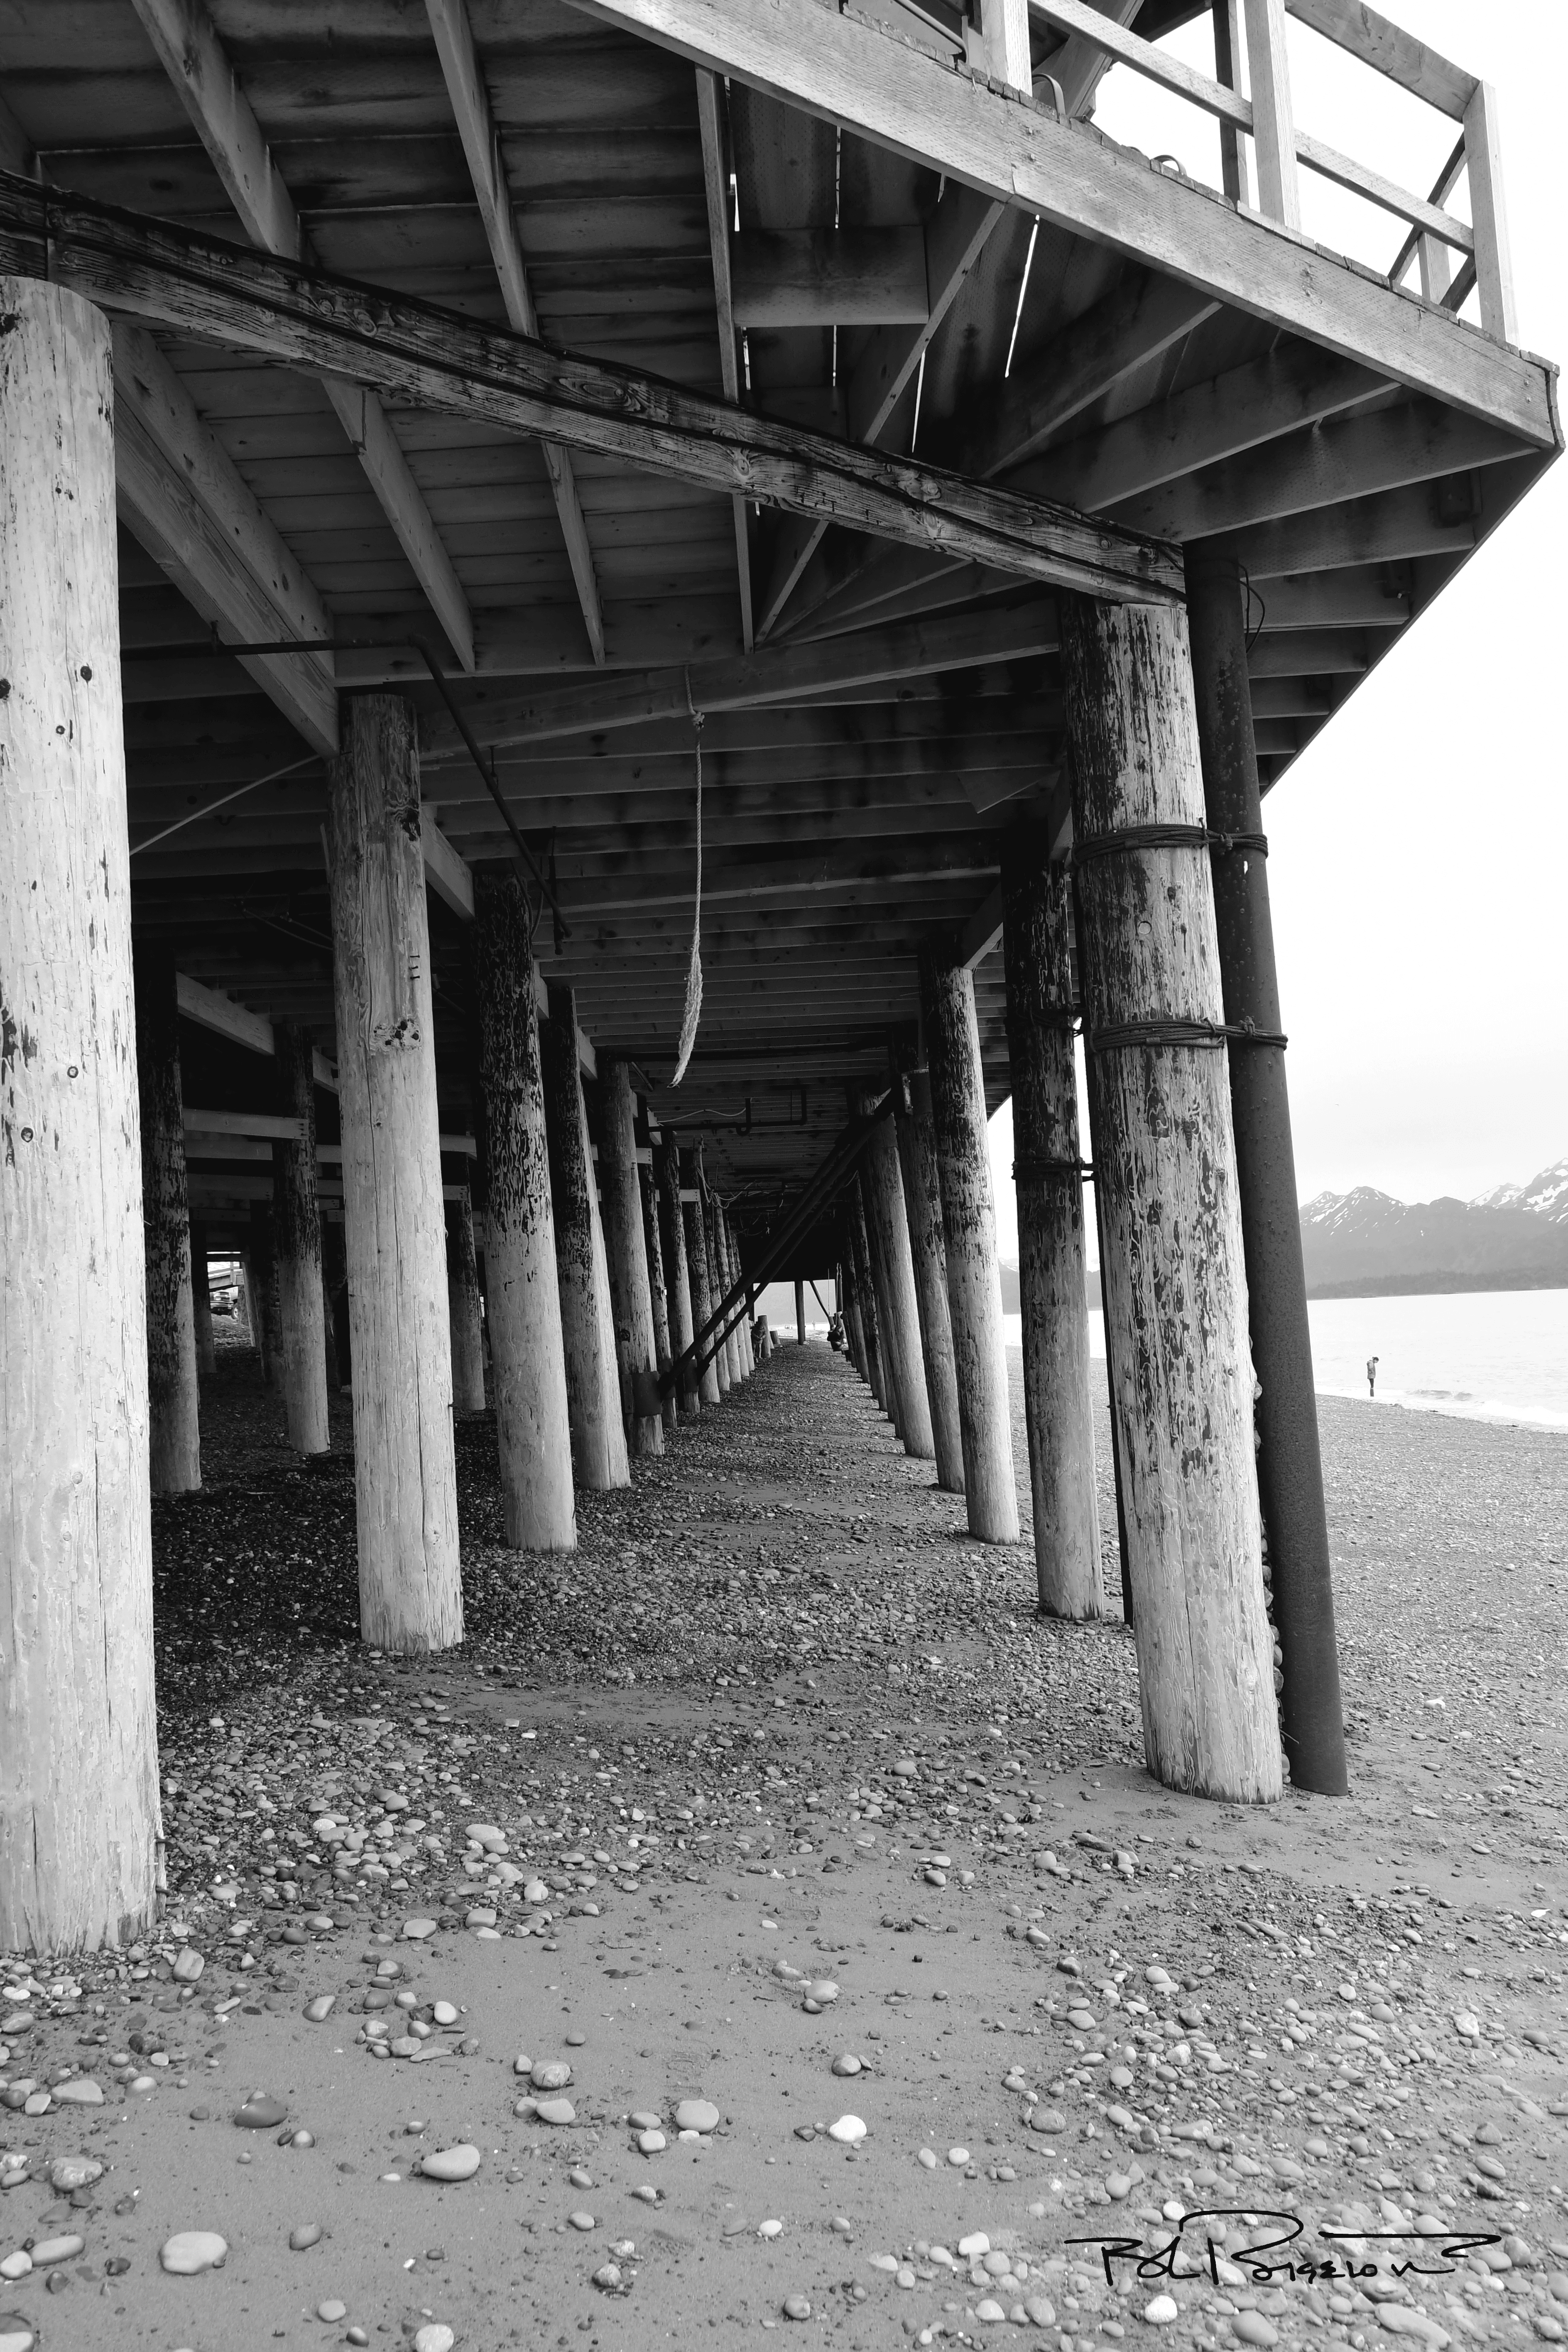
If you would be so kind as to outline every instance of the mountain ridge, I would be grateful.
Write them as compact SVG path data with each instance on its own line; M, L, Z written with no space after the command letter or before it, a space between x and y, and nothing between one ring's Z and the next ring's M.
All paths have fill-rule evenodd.
M1568 1157L1520 1185L1502 1184L1467 1202L1452 1195L1408 1204L1368 1185L1342 1194L1322 1192L1300 1208L1300 1226L1309 1296L1322 1297L1486 1288L1568 1286Z

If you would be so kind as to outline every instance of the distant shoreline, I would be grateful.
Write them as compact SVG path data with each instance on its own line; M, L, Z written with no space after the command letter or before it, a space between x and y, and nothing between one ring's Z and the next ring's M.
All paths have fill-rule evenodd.
M1353 1278L1340 1282L1308 1285L1308 1299L1343 1299L1403 1296L1445 1296L1469 1293L1512 1293L1525 1291L1561 1291L1568 1286L1558 1281L1544 1281L1532 1274L1478 1276L1427 1274Z

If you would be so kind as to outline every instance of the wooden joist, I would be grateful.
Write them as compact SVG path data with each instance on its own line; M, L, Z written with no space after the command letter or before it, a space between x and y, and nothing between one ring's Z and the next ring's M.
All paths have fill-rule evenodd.
M181 1015L249 1051L272 1057L277 1052L272 1023L225 993L209 987L183 972L176 972L176 1002ZM331 1092L338 1088L336 1066L318 1051L314 1055L315 1083Z
M1183 588L1174 552L1046 503L964 480L911 460L889 459L657 380L482 326L468 319L173 226L7 177L0 178L0 264L30 275L44 270L110 310L130 310L203 340L230 344L305 370L344 373L410 404L595 450L636 467L851 525L876 534L992 564L1019 576L1115 601L1179 602Z
M178 94L247 232L264 251L288 258L308 258L308 247L293 204L245 94L202 0L132 0L150 41ZM473 628L468 603L409 466L373 391L325 373L322 385L383 511L464 669L474 667Z
M1212 194L1046 109L1022 103L953 70L858 13L837 14L809 0L777 0L763 12L734 7L729 0L574 0L586 13L900 152L982 191L1112 247L1234 306L1481 417L1543 448L1556 446L1549 373L1542 362L1488 340L1279 225L1233 211Z

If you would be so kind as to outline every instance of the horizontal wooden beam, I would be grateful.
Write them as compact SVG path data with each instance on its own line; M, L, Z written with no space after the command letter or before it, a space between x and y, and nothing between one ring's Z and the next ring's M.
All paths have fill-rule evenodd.
M1477 79L1383 16L1362 0L1284 0L1288 13L1455 121L1462 121L1477 87Z
M683 718L780 702L801 702L845 688L1033 658L1059 646L1059 626L1055 599L1037 598L1012 609L987 610L950 619L913 623L806 646L761 649L750 656L657 670L615 673L521 695L482 686L465 694L465 707L479 737L492 748ZM442 712L422 723L421 751L426 761L466 756L454 723Z
M731 239L731 306L736 327L767 329L826 326L864 327L925 324L930 313L924 234L921 227L850 227L836 229L745 230Z
M250 1051L266 1055L275 1055L276 1046L272 1023L219 991L212 989L184 972L176 971L177 1011L188 1020ZM316 1084L330 1091L338 1092L337 1066L318 1051L313 1051L313 1071Z
M195 1133L216 1138L228 1137L299 1141L303 1139L303 1122L297 1117L262 1113L205 1109L188 1105L183 1108L183 1124L187 1136Z
M155 221L0 174L0 268L62 281L110 309L134 311L202 340L258 352L281 364L350 376L403 403L597 452L643 470L795 511L822 515L884 537L994 564L1018 576L1118 601L1180 602L1180 564L1172 551L1033 500L768 419L724 401L479 324L471 319Z
M1550 369L1489 340L1280 226L1236 211L1200 184L1171 176L1137 152L1119 147L1097 131L992 89L857 12L834 13L811 0L774 0L766 9L737 8L731 0L574 0L587 13L971 185L1129 256L1235 306L1547 447L1558 445Z
M421 838L426 884L449 909L469 922L474 919L474 879L466 863L437 825L432 809L422 804L420 814Z

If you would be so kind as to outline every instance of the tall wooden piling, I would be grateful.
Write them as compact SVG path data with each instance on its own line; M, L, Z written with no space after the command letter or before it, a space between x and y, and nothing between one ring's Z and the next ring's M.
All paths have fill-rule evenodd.
M1188 1791L1243 1801L1277 1798L1281 1789L1279 1734L1262 1583L1246 1284L1213 896L1185 615L1170 608L1102 604L1064 596L1061 617L1068 717L1073 751L1074 854L1081 889L1085 1036L1100 1079L1095 1172L1103 1221L1105 1326L1114 1379L1147 1760L1160 1780Z
M171 956L140 949L135 954L136 1056L140 1097L148 1360L150 1479L153 1494L178 1494L200 1489L199 1405L174 968Z
M889 1376L898 1404L894 1421L908 1455L915 1459L934 1460L934 1442L921 1333L918 1298L897 1138L891 1116L879 1117L861 1166L862 1187L874 1256L881 1276L880 1315ZM862 1097L859 1108L868 1116L880 1097L872 1093Z
M682 1363L695 1336L691 1275L685 1218L683 1213L679 1146L674 1136L667 1133L655 1153L654 1167L669 1325L669 1342L673 1360ZM679 1412L694 1414L700 1409L700 1381L689 1364L685 1363L677 1391Z
M493 1390L506 1540L512 1548L570 1551L576 1540L569 1405L530 918L521 880L510 869L493 870L477 881L474 955L487 1156L486 1267Z
M972 975L953 949L939 940L921 951L920 983L941 1196L969 1530L978 1540L1014 1543L1020 1533L1011 1432L1001 1287L982 1063Z
M308 1456L331 1450L327 1400L321 1226L318 1186L313 1048L310 1035L291 1023L274 1024L280 1088L289 1114L300 1121L300 1139L273 1141L273 1234L278 1305L279 1381L289 1444Z
M205 1222L192 1219L189 1224L192 1284L193 1318L198 1380L205 1382L216 1374L216 1358L211 1306L207 1230Z
M701 1181L700 1155L689 1153L681 1160L684 1173L682 1206L689 1272L692 1294L693 1338L705 1328L716 1307ZM710 1341L704 1343L704 1360L698 1379L699 1400L701 1407L717 1407L721 1396L717 1355Z
M458 1187L458 1197L445 1202L448 1318L452 1355L454 1411L460 1413L482 1413L486 1403L483 1322L471 1189L466 1181Z
M910 1054L894 1075L894 1119L915 1289L921 1344L938 1486L952 1493L963 1492L962 1436L947 1285L946 1259L928 1073Z
M341 751L330 764L327 825L349 1288L362 1639L399 1654L439 1650L462 1639L445 1231L415 713L411 703L390 693L345 699L341 711Z
M649 1281L656 1365L661 1379L672 1369L670 1307L660 1225L657 1182L653 1167L639 1164L637 1174ZM663 1398L660 1417L667 1431L674 1429L678 1418L678 1402L673 1385Z
M5 1795L0 1810L0 1949L60 1954L126 1941L152 1927L160 1822L153 1679L144 1255L118 615L113 386L108 322L80 297L52 284L0 278L0 669L8 689L0 704L0 1553L5 1611L0 1653Z
M846 1187L846 1212L853 1278L858 1311L864 1362L863 1374L879 1407L891 1417L870 1251L862 1190L858 1170Z
M322 1219L322 1264L325 1328L323 1349L329 1394L350 1385L352 1371L348 1313L346 1245L342 1216L331 1213Z
M854 1249L847 1221L843 1242L844 1255L840 1279L840 1298L847 1353L854 1369L867 1385L870 1385L854 1261Z
M576 1485L585 1490L606 1491L628 1485L630 1475L623 1423L606 1262L581 1077L574 995L570 989L551 984L548 1017L541 1033L541 1055L573 1464Z
M797 1333L797 1344L805 1346L806 1338L805 1295L805 1282L797 1276L795 1283L795 1299Z
M756 1361L751 1329L752 1300L749 1286L744 1284L744 1269L738 1239L726 1205L721 1203L721 1214L730 1287L742 1287L742 1295L733 1332L738 1375L742 1382L748 1381L755 1370Z
M1091 1402L1084 1210L1073 1034L1071 877L1065 863L1050 864L1037 830L1023 824L1010 833L1004 862L1005 958L1013 1107L1026 1423L1030 1470L1039 1613L1080 1622L1104 1615Z
M1221 839L1212 866L1225 1020L1232 1028L1229 1070L1253 1365L1262 1393L1257 1401L1258 1470L1281 1654L1280 1734L1294 1785L1320 1793L1345 1794L1348 1782L1331 1575L1285 1059L1247 650L1242 581L1237 559L1193 549L1185 563L1198 736L1208 825Z
M728 1288L718 1223L718 1202L703 1181L701 1205L710 1294L710 1312L717 1316L722 1307ZM734 1383L733 1357L727 1331L714 1348L713 1363L720 1397L727 1396Z
M618 1349L623 1351L632 1387L627 1448L634 1455L663 1453L662 1414L639 1409L647 1398L649 1382L657 1369L651 1295L636 1152L635 1108L629 1066L624 1060L605 1056L600 1059L599 1090L602 1127L599 1167L611 1295Z
M281 1352L275 1246L275 1213L272 1201L252 1201L248 1208L249 1246L247 1257L247 1294L252 1334L263 1381L269 1387L278 1385L281 1376Z

